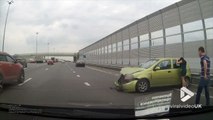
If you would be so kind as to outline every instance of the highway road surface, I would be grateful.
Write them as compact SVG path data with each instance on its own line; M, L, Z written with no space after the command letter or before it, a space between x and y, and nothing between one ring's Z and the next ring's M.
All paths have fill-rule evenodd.
M0 103L11 103L29 105L47 106L62 107L92 107L96 106L103 107L134 108L135 97L142 97L152 95L152 93L155 93L163 91L167 91L174 90L173 99L173 104L180 103L179 87L171 87L155 88L146 93L126 93L118 91L114 88L113 82L119 78L119 72L117 71L92 66L80 67L75 67L75 63L67 62L64 63L56 63L53 65L48 65L45 63L37 64L33 63L29 63L27 68L25 69L26 79L23 83L19 84L12 84L4 86L4 91L0 95ZM195 94L196 92L197 85L192 85L190 88ZM211 100L212 105L213 103L213 88L210 88ZM192 105L194 102L195 96L188 101ZM204 95L204 91L203 91L201 103L205 103Z

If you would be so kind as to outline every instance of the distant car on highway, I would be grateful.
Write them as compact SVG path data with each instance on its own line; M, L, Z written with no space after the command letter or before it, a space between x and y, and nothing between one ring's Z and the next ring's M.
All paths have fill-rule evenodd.
M180 65L176 64L176 59L174 58L158 58L156 59L152 59L150 60L138 67L130 67L122 68L120 72L121 74L120 78L114 83L116 87L118 90L122 90L128 92L145 92L149 90L150 88L155 87L170 86L177 85L181 85L180 73L181 73ZM187 65L187 71L186 78L185 78L188 85L190 84L191 75L191 71L190 70L189 65Z
M53 60L48 60L47 63L49 65L54 65L54 64Z
M83 60L77 60L75 66L78 67L85 67L85 61Z
M15 59L10 55L4 52L0 52L0 91L4 90L3 89L3 85L7 83L10 83L14 81L20 83L22 83L23 82L25 78L25 74L23 66Z
M43 56L36 56L35 58L35 62L38 63L44 63L44 59Z

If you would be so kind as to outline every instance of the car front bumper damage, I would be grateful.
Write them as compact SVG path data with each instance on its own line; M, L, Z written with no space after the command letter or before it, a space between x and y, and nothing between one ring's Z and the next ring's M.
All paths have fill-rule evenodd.
M137 81L138 80L133 80L129 81L124 79L124 75L121 75L119 79L118 80L114 82L115 88L120 91L129 92L135 92L136 89L135 88Z

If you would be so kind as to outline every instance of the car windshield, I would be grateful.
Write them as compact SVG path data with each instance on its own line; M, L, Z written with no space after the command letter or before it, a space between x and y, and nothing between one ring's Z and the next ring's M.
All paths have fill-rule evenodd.
M27 113L18 109L15 111L16 104L20 107L24 106L40 109L39 113L53 117L70 115L86 117L108 117L112 116L125 118L129 115L135 117L154 116L177 113L181 113L191 108L184 108L188 105L192 108L199 105L203 108L195 108L202 111L206 107L213 107L213 14L213 0L0 0L0 116L2 111L2 104L8 107L8 114L14 113ZM29 110L27 114L31 114L36 115L33 111ZM53 111L49 111L44 108L53 108ZM0 119L4 119L1 115Z
M157 62L160 60L158 59L150 59L152 60L148 60L147 62L140 64L140 68L141 67L146 69L149 68Z

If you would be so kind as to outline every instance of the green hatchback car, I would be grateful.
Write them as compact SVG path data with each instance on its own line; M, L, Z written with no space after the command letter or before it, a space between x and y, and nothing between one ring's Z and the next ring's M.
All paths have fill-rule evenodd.
M155 59L151 59L145 63L140 65L139 67L130 67L122 68L120 72L121 74L120 78L114 83L117 89L120 90L127 92L145 92L151 88L154 87L173 86L177 85L181 85L181 80L180 75L181 71L180 66L179 64L176 64L176 58L157 58ZM189 65L187 63L187 72L185 80L189 86L191 79L191 73Z

